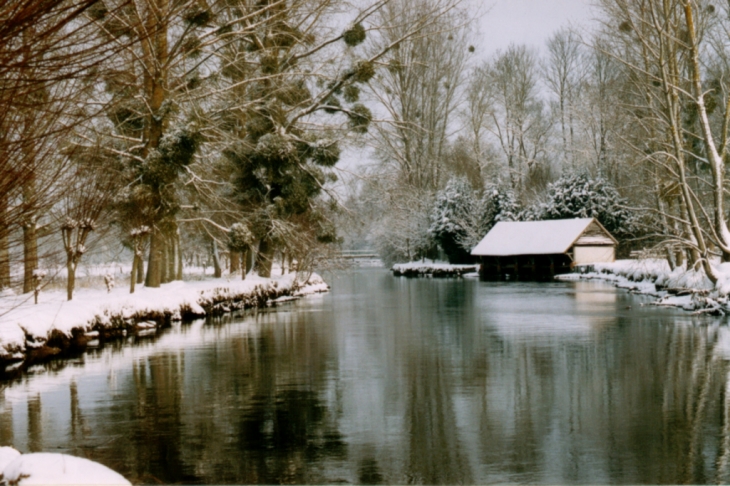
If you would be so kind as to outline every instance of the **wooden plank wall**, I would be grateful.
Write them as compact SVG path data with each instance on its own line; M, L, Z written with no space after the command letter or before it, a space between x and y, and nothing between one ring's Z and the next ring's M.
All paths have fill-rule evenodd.
M569 256L564 254L555 255L528 255L501 257L494 257L486 256L481 258L480 276L482 280L491 281L546 281L553 280L554 275L571 272L571 260Z

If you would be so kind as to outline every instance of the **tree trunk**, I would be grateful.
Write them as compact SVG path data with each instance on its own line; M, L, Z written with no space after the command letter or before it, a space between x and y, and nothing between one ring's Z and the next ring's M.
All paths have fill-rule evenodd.
M143 284L145 280L145 276L144 259L141 253L138 257L137 262L137 272L135 277L136 279L136 283L139 284Z
M33 292L35 287L34 283L33 273L38 267L38 252L37 229L35 218L32 216L30 221L26 223L23 227L24 261L24 278L23 293Z
M75 274L76 266L73 262L73 257L68 256L67 261L67 300L71 301L73 296L73 292L75 287Z
M683 248L670 247L674 255L675 267L682 267L685 262L685 252ZM667 223L669 226L669 233L678 236L683 236L682 230L676 219L673 219L671 223ZM668 214L676 214L677 211L674 208L673 199L669 198L668 201ZM681 202L679 203L679 215L684 217L681 210Z
M255 268L259 276L266 278L271 278L271 271L275 250L273 243L267 238L263 238L260 242L255 265Z
M235 251L230 250L230 259L229 274L233 274L241 268L241 264L240 253Z
M162 253L164 244L162 235L158 229L154 229L151 234L150 243L149 259L145 284L146 287L159 288L161 284Z
M662 187L658 175L655 170L654 175L654 194L662 226L662 232L667 235L671 234L671 229L667 217L667 206L662 195ZM665 247L665 251L668 263L671 271L674 271L676 267L674 248L670 247Z
M247 256L248 251L244 251L242 252L241 253L241 260L242 260L239 264L242 276L242 280L245 280L247 272L246 271L246 263L248 259L248 254ZM238 256L238 253L235 254Z
M677 267L676 259L676 255L674 249L670 247L666 247L665 250L666 259L670 269L670 271L674 271Z
M35 291L34 271L38 269L37 203L36 173L34 167L37 154L30 146L25 146L22 150L24 158L30 172L22 188L22 195L23 211L25 218L23 225L24 270L23 293ZM24 130L34 134L32 125L36 122L32 115L23 119ZM23 42L29 43L36 26L29 25L27 29L23 29Z
M0 289L6 288L10 287L10 265L9 242L9 229L7 224L5 224L5 219L7 211L7 200L6 196L0 196L0 280Z
M172 281L176 279L176 266L178 257L177 256L177 250L175 234L176 233L172 232L166 239L168 251L167 254L167 280L168 282Z
M175 235L177 251L176 270L176 274L175 279L181 281L183 280L183 257L181 247L181 240L179 228Z
M141 259L136 252L133 258L133 263L130 278L130 294L133 294L135 291L135 285L137 281L138 275L138 270L139 262Z
M245 253L242 266L246 265L245 266L245 270L246 274L250 273L254 267L255 259L255 253L253 247L249 247L249 248Z
M214 278L222 278L222 270L220 264L218 249L216 240L212 240L212 244L211 247L213 260L214 270Z
M6 231L3 229L0 235L0 289L6 288L10 288L10 265L9 242L9 238Z
M169 274L169 246L168 241L164 234L162 234L161 239L162 246L161 251L160 278L160 283L168 283L170 280L168 276Z

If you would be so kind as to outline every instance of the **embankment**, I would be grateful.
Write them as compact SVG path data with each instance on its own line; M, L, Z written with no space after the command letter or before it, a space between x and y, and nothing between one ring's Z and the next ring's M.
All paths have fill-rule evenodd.
M318 275L313 274L303 283L294 273L271 279L250 276L245 280L212 279L192 282L173 282L156 289L141 287L132 295L125 289L115 289L111 292L100 290L83 289L77 292L72 301L65 301L65 292L41 293L39 304L34 305L31 296L7 296L0 299L0 376L33 363L62 355L83 352L87 347L102 344L107 340L128 336L153 333L175 321L184 321L202 317L219 315L237 310L261 307L318 292L326 292L329 287Z
M720 315L730 314L730 264L716 262L715 267L720 280L714 285L701 271L682 267L671 269L666 261L661 259L642 259L640 260L620 260L610 263L600 263L576 266L572 274L555 276L560 280L595 279L605 281L633 292L658 297L652 305L675 307L698 313Z

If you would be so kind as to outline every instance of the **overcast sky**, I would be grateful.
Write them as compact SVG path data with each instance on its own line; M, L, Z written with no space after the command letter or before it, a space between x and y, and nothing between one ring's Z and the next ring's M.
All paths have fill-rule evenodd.
M511 43L519 44L524 43L536 48L542 48L547 38L560 27L573 24L582 28L587 28L594 16L591 10L591 0L481 0L487 10L480 23L481 37L480 45L485 52L481 53L487 57L497 50L506 48Z

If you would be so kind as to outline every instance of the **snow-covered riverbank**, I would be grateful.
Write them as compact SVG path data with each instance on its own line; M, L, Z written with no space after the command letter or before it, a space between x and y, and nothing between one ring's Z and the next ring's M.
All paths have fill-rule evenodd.
M618 287L639 293L658 297L654 305L678 307L686 310L705 313L730 314L730 263L717 263L716 268L720 278L716 286L702 272L679 267L671 270L665 259L643 259L641 260L620 260L610 263L598 263L576 267L576 273L555 276L559 280L597 279L612 283Z
M303 284L296 277L295 273L268 279L250 275L244 280L233 278L211 279L189 282L173 282L156 289L139 287L133 295L125 288L117 288L109 292L99 289L80 289L74 295L74 300L67 302L63 291L42 292L36 306L31 295L0 297L0 372L8 366L20 366L25 362L57 354L70 349L82 349L97 342L100 337L121 336L131 333L149 333L171 321L218 314L240 309L265 306L309 294L328 290L327 284L315 273Z

